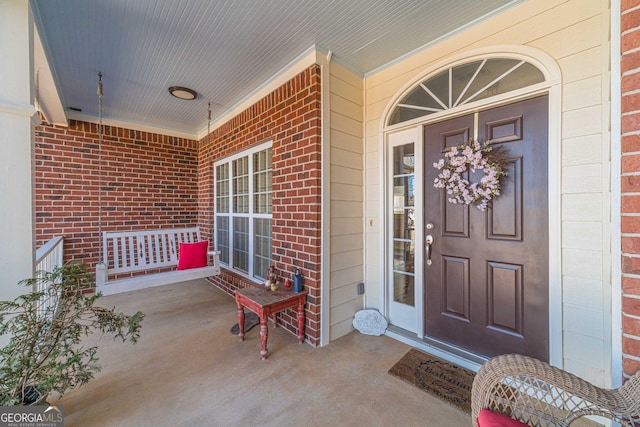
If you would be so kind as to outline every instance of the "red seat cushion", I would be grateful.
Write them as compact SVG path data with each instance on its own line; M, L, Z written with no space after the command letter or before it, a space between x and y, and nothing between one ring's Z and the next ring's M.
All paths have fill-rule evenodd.
M511 418L505 415L494 412L487 409L482 409L479 414L477 419L477 423L479 427L529 427L528 425L517 420Z
M189 243L179 243L179 256L177 268L179 270L184 270L193 268L204 267L208 265L207 254L209 241L199 241L201 242Z

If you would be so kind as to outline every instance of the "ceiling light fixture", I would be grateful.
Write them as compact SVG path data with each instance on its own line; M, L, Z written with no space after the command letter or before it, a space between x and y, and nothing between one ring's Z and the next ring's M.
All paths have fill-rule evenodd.
M173 86L168 89L172 96L180 99L187 100L192 100L197 98L197 92L191 89L185 87L177 86Z

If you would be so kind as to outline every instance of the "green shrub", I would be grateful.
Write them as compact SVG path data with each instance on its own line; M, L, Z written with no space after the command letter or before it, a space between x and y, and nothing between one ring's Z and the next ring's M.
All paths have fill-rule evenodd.
M93 305L101 295L82 293L92 282L83 263L71 262L55 269L51 272L38 272L34 278L23 280L18 284L33 289L40 280L50 284L48 291L24 293L12 301L0 301L0 335L10 335L10 341L0 352L0 406L41 404L52 391L62 395L67 391L90 381L100 369L97 354L98 346L85 347L82 342L83 338L97 332L108 334L124 342L136 343L140 335L141 321L145 315L139 311L131 316L115 312L115 308L109 309Z

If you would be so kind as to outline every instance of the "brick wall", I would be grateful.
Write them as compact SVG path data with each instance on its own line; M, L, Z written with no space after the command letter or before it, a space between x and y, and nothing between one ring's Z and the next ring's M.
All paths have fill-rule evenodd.
M319 66L313 65L226 123L211 132L209 137L200 141L198 182L199 186L198 226L211 236L214 216L213 182L215 161L257 144L272 140L273 224L272 228L273 264L279 271L288 274L297 266L305 278L305 287L309 292L306 309L306 337L311 344L318 345L320 337L321 205L321 91ZM212 279L214 284L230 294L237 288L252 285L251 281L231 271L223 269L221 276ZM287 311L280 316L280 320L290 331L296 331L297 320L294 312Z
M65 236L65 258L83 261L91 271L99 259L99 209L102 205L102 231L176 227L200 225L204 238L213 237L213 163L219 159L265 141L272 140L273 176L273 264L282 272L290 273L296 266L301 269L309 295L306 310L306 336L311 344L318 345L320 336L321 178L320 73L318 65L309 68L210 134L200 142L157 134L105 126L101 151L96 124L74 121L66 128L43 125L36 127L35 140L36 177L35 202L37 247L57 235ZM213 279L214 284L229 293L238 288L250 285L251 281L231 271L223 270L221 276ZM288 311L280 314L280 322L296 333L296 312ZM99 174L99 154L103 171Z
M623 367L625 376L631 375L640 369L640 163L640 48L640 0L621 0L621 49L622 59L621 66L622 78L621 82L622 102L622 135L621 184L622 198L621 203L622 219L622 284L623 288L622 307L623 339L622 337Z
M196 226L197 222L197 162L198 150L197 141L114 127L104 126L101 156L102 172L99 180L99 139L96 124L72 121L68 128L41 125L35 129L35 186L36 238L38 247L54 236L62 235L65 239L65 258L83 261L91 271L99 259L99 192L101 187L102 231Z

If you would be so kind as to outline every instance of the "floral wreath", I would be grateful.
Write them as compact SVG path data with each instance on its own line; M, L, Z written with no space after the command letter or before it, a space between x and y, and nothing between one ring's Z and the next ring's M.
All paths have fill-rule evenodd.
M445 153L445 157L432 165L441 172L434 181L434 188L444 188L448 196L448 201L454 204L474 205L482 211L486 211L490 206L490 202L498 196L501 188L500 178L507 175L503 167L505 162L504 157L500 149L493 149L490 145L490 141L486 141L482 144L475 140L471 140L467 143L459 146L455 146ZM479 181L472 183L463 177L468 170L472 172L481 171L485 174Z

